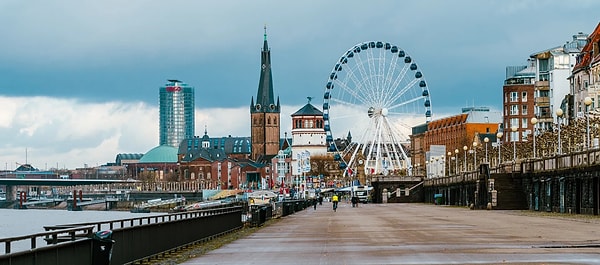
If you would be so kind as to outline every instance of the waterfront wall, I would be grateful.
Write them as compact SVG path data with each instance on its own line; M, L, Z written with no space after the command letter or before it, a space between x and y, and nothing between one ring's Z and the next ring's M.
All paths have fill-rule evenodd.
M241 228L245 223L256 226L263 225L268 219L289 215L307 208L312 204L310 200L292 200L252 206L233 204L219 208L185 212L98 222L56 225L44 227L47 232L8 238L0 238L0 247L4 243L5 252L0 251L0 265L41 264L45 265L62 264L97 264L98 248L106 244L97 240L94 236L99 231L111 231L110 240L114 240L112 247L112 259L111 264L140 264L157 256L200 242L206 241ZM19 243L27 243L31 241L31 250L10 251ZM41 244L45 239L48 245Z
M532 159L525 159L507 163L491 168L486 164L482 164L477 172L463 172L457 175L425 180L423 185L424 201L430 203L434 203L436 197L443 197L443 204L447 205L468 206L475 208L542 211L564 213L598 215L600 211L600 150L589 150L580 152L551 157Z
M232 206L223 208L154 216L100 222L62 225L45 227L48 232L18 237L6 238L0 240L9 251L0 257L0 265L41 264L47 265L72 264L99 264L94 261L94 254L98 252L96 248L100 247L97 240L93 239L92 231L112 231L112 255L111 264L130 264L139 260L143 260L158 254L179 248L197 242L204 241L243 227L242 217L243 207L239 206ZM10 247L13 242L31 239L32 245L30 251L11 252ZM53 243L46 246L39 246L35 244L41 236Z

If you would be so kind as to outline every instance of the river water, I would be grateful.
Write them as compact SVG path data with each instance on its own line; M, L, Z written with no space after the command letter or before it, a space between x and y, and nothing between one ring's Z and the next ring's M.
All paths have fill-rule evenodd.
M126 211L94 211L90 210L78 211L70 211L63 209L26 209L22 210L16 209L0 209L0 238L4 238L27 235L37 233L45 232L44 226L51 226L55 225L105 221L140 217L166 214L164 213L133 213ZM14 245L13 251L22 250L23 246L27 247L29 242L20 242ZM5 254L1 250L0 254Z

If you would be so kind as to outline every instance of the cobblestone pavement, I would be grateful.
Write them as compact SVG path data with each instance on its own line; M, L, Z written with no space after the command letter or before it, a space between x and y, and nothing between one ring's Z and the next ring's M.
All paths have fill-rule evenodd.
M600 219L596 217L567 215L521 211L470 210L466 208L417 204L362 204L356 208L342 202L336 213L328 202L314 210L309 208L272 223L243 238L234 241L219 248L189 259L181 264L470 264L600 264Z

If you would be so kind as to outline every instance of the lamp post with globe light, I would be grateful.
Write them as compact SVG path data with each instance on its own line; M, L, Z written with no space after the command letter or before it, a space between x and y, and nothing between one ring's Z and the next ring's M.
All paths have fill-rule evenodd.
M448 156L447 163L448 161L447 165L448 163L448 176L452 175L451 174L451 164L452 152L449 151L447 154Z
M513 142L513 163L516 162L516 140L514 136L515 136L518 129L517 126L512 125L511 130L513 133L511 137L511 139Z
M498 165L502 164L501 163L501 139L503 135L503 134L500 130L496 135L497 139L498 151Z
M589 106L591 105L592 101L593 100L589 97L585 97L584 100L586 116L586 149L589 149L590 147L590 138L589 119Z
M477 141L474 141L473 143L474 159L473 170L475 170L477 162L476 156L477 152L477 149L476 148L478 144Z
M463 161L464 163L463 172L466 172L467 170L467 161L466 163L467 157L467 151L468 147L465 145L464 147L463 145L464 155L464 161Z
M458 156L459 150L457 149L455 149L455 154L456 164L455 175L457 175L458 171Z
M433 155L431 158L430 156L429 165L430 173L433 179L434 178L436 177L435 172L435 168L434 159Z
M435 176L437 177L441 177L442 172L439 171L439 163L440 157L436 157L435 160Z
M536 117L532 117L530 121L533 127L533 158L536 158L536 125L538 121Z
M561 135L561 123L563 112L563 110L559 108L556 111L558 127L558 147L557 154L560 155L562 154Z
M488 157L488 146L489 138L487 137L484 138L485 146L485 163L489 163L488 160L489 162Z

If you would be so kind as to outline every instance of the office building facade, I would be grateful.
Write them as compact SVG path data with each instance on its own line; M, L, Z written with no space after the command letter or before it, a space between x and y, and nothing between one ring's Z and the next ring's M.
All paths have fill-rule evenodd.
M178 148L181 142L185 139L194 137L195 121L195 97L194 88L183 82L178 80L168 80L168 83L161 87L159 91L159 145L166 145Z

